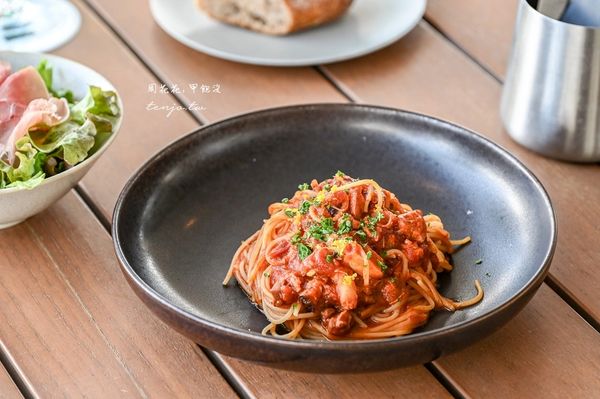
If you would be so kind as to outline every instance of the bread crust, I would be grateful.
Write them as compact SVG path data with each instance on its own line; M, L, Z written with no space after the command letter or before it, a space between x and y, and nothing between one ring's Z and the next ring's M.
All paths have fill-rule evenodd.
M324 24L332 21L344 14L351 4L353 0L285 0L292 16L292 25L287 33L293 32Z
M287 25L275 27L271 27L254 23L243 18L226 17L213 13L211 8L207 3L212 0L197 0L197 5L206 13L212 17L226 23L232 24L263 33L275 35L283 35L324 24L332 21L338 18L345 13L352 3L353 0L280 0L283 2L290 19Z

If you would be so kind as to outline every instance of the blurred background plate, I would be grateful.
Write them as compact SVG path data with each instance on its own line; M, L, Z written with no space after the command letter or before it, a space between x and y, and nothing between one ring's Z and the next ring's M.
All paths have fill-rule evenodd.
M27 52L46 52L51 51L63 45L75 37L81 26L81 16L77 8L67 0L9 0L0 2L0 50Z
M286 36L276 37L254 32L222 23L212 19L198 9L194 0L150 0L152 14L157 23L171 36L189 47L216 57L244 63L277 66L302 66L329 63L359 57L389 45L405 35L416 26L425 12L426 0L355 0L346 14L333 23Z

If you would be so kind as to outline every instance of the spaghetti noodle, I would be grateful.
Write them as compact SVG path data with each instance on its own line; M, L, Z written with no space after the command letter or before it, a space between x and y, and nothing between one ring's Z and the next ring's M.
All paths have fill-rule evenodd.
M458 302L442 296L436 288L437 273L453 270L448 258L455 247L469 242L470 238L451 240L439 217L432 214L425 215L398 200L395 195L371 179L355 180L339 171L332 179L300 185L293 198L271 204L268 210L271 217L264 221L262 228L241 244L234 256L223 285L234 276L242 289L263 312L270 322L262 332L287 338L328 339L368 339L392 337L408 334L425 323L433 309L456 310L478 303L484 295L479 282L475 281L477 293L473 298ZM287 330L281 333L280 324Z

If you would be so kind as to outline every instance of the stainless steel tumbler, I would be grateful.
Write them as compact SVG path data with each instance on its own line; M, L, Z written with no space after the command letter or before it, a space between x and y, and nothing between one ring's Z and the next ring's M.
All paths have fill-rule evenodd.
M509 66L504 86L501 104L501 115L506 128L512 138L527 148L547 156L571 161L588 162L600 161L600 27L575 25L557 20L540 13L532 5L532 1L520 0Z

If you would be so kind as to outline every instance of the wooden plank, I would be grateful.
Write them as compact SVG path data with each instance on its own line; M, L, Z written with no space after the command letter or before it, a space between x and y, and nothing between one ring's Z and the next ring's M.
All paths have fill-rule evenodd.
M328 375L322 374L307 375L302 373L276 370L227 357L223 357L230 369L239 379L243 381L248 391L258 398L297 398L316 397L324 399L405 397L416 398L448 398L452 397L424 367L414 367L373 374Z
M600 316L600 300L596 288L600 282L598 275L593 272L600 259L600 250L596 244L600 239L600 231L588 215L599 215L600 204L589 199L600 197L600 188L596 183L599 165L572 165L546 159L524 150L510 140L503 130L498 113L500 85L426 24L422 24L402 41L369 57L327 67L325 71L358 101L404 108L449 120L475 130L501 144L527 164L543 182L553 199L559 222L559 242L551 272L596 317ZM512 358L512 372L494 376L494 383L507 385L515 389L525 385L514 385L515 381L528 370L535 349L516 344L520 337L526 335L530 327L520 318L510 323L511 331L520 332L497 336L494 342ZM595 374L600 371L585 361L588 349L584 346L568 346L569 351L561 351L558 360L546 358L545 375L555 377L550 385L559 393L569 395L571 384L587 385L590 374L579 374L569 385L560 377L564 372L562 364L576 364L579 370L590 366ZM543 324L547 334L539 337L538 346L551 353L566 326L550 315L558 305L565 305L559 300L542 294L527 308L527 312L539 313L538 322ZM571 337L584 338L596 334L586 323L569 324L568 331ZM472 380L454 379L453 368L447 368L451 378L478 396L485 387ZM471 373L480 360L472 356L476 349L455 355L455 361L471 366ZM573 310L565 306L562 317L578 318ZM496 360L493 353L484 354L490 365ZM543 357L543 351L536 355L539 362ZM516 396L527 392L513 391Z
M571 398L590 398L596 396L600 390L600 335L594 330L547 286L543 285L528 307L503 329L488 339L461 352L441 359L436 364L446 373L450 375L466 389L467 393L477 397L512 398L516 397Z
M123 36L148 64L169 82L185 86L192 82L206 82L220 84L223 93L219 95L199 96L191 96L189 92L182 94L188 104L195 100L206 106L207 110L197 114L212 121L256 109L299 103L320 102L336 102L343 101L343 97L331 86L312 68L280 68L246 65L222 60L202 54L190 49L168 36L153 20L146 0L131 0L126 2L118 0L88 0L119 34Z
M23 379L38 396L96 397L236 397L233 392L208 359L195 353L191 343L156 320L134 295L120 274L109 237L91 213L72 192L48 210L11 229L0 231L0 304L0 336L9 356L21 371Z
M99 21L89 10L87 6L79 6L83 18L82 29L73 41L56 51L57 54L85 64L93 68L110 80L118 89L124 104L124 121L118 136L112 145L82 181L81 185L107 218L110 218L116 198L127 179L147 158L170 142L196 128L199 124L185 112L175 112L168 118L164 112L152 112L144 109L152 100L161 105L171 105L177 101L170 95L154 95L147 90L148 84L157 81L136 58L117 40L106 26ZM89 46L93 42L93 51Z
M482 132L487 136L504 145L510 144L510 140L502 131L497 104L500 93L500 87L476 65L471 62L458 50L439 35L427 24L421 24L399 42L370 56L324 67L338 84L357 101L396 107L424 113L457 123Z
M518 0L463 0L457 1L429 0L425 17L452 40L496 75L501 78L505 76L510 49L516 15Z
M5 368L0 365L0 398L5 399L19 399L23 398L23 397L19 390Z

